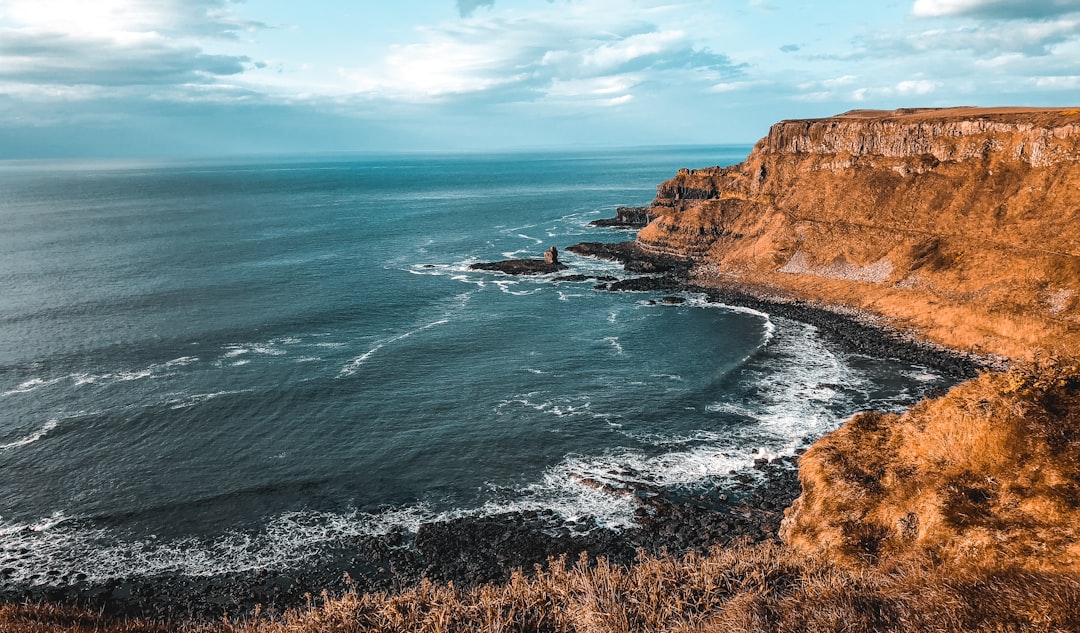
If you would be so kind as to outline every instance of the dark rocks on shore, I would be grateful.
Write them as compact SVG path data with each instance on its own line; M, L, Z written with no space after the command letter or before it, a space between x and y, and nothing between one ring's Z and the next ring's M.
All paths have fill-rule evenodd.
M680 259L650 255L632 242L607 243L587 242L568 247L570 252L622 263L629 272L661 273L653 276L632 278L594 286L598 290L672 293L679 291L704 294L708 301L749 308L814 325L826 337L854 351L881 358L893 358L927 366L958 379L973 378L986 363L974 356L908 340L891 331L801 300L774 300L761 297L734 285L720 288L705 288L692 283L687 279L691 263Z
M638 526L620 531L600 527L592 516L567 521L550 510L535 510L422 524L414 536L398 530L385 535L352 537L307 562L303 569L280 569L224 574L209 577L159 576L90 583L85 580L51 586L24 587L0 584L0 599L4 602L46 602L77 605L112 614L160 618L218 619L224 614L239 618L259 608L266 614L306 604L325 589L333 596L348 591L388 591L414 585L424 579L466 586L505 581L516 568L529 573L553 557L566 556L572 562L585 553L591 561L601 556L617 564L633 563L639 549L650 554L700 552L738 540L757 542L776 539L783 511L800 493L793 457L764 463L755 477L735 478L728 484L691 491L666 489L638 481L616 481L600 484L610 494L626 495L638 501Z
M652 207L627 207L623 206L617 208L615 217L595 220L588 224L599 227L622 228L632 229L633 228L642 228L658 216L650 212Z
M688 272L691 265L689 261L671 257L656 256L645 252L633 241L615 243L593 242L584 242L568 247L569 251L580 255L620 262L628 272L645 273L656 273L684 275Z
M609 282L617 281L617 277L606 275L597 276L591 275L575 274L573 275L566 275L557 277L551 280L553 283L569 283L590 281Z
M529 259L512 259L495 262L483 262L471 264L470 269L475 270L496 271L511 275L535 275L552 273L567 269L566 265L559 262L549 263L543 260Z

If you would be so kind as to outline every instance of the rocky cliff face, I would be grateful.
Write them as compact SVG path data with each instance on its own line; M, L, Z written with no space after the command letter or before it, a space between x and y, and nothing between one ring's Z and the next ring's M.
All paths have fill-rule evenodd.
M949 568L1080 570L1080 363L1080 155L1080 110L959 108L942 110L858 111L826 119L785 121L775 125L744 162L733 167L684 170L660 186L651 211L659 216L638 234L641 249L691 260L699 283L749 285L805 299L858 308L948 346L1023 360L1053 355L1054 363L1035 362L1032 370L982 376L899 416L864 412L816 443L800 460L801 497L787 511L781 536L789 546L856 565L914 557Z
M890 319L893 324L955 348L1019 358L1047 350L1080 350L1080 110L955 108L940 110L856 111L825 119L783 121L775 125L742 164L725 168L685 169L659 187L651 212L659 217L638 234L639 246L654 253L693 258L701 283L732 281L762 285L804 298L855 306Z

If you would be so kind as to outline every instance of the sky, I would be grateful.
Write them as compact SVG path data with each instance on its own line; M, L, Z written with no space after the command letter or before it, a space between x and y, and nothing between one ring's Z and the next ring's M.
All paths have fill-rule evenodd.
M793 0L306 0L0 0L0 158L244 155L350 151L460 151L743 143L758 140L777 120L826 116L853 109L971 105L1080 106L1080 0L927 0L802 2Z

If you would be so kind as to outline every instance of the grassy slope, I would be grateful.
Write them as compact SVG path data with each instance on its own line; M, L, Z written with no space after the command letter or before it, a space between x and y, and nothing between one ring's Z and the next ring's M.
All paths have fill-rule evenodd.
M408 633L494 631L507 632L626 633L640 631L715 632L956 631L1080 631L1080 574L1045 571L954 569L949 572L920 558L873 570L853 570L829 559L770 544L717 550L706 556L646 557L629 569L604 563L569 565L560 560L531 576L517 575L507 584L466 590L428 584L397 594L349 594L274 618L259 617L212 623L156 623L111 620L95 614L46 607L0 607L0 629L8 633L162 633L169 631L196 633L345 633L377 631Z

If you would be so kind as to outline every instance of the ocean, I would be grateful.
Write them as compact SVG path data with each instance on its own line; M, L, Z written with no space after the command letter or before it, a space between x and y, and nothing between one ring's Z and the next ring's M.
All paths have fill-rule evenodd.
M861 409L900 410L950 381L927 367L857 354L821 337L813 326L688 295L681 305L664 305L656 294L598 292L593 283L470 271L469 263L535 256L556 245L573 274L628 276L617 265L566 253L574 242L632 240L633 232L588 226L623 205L644 205L678 168L738 163L749 146L615 150L566 153L363 155L157 162L34 161L0 163L0 568L4 582L25 585L60 583L60 575L82 574L91 581L162 574L201 575L296 567L350 537L416 529L422 522L529 509L549 509L568 519L591 515L607 530L633 525L635 503L582 482L643 479L656 486L694 490L752 470L754 459L792 454Z

